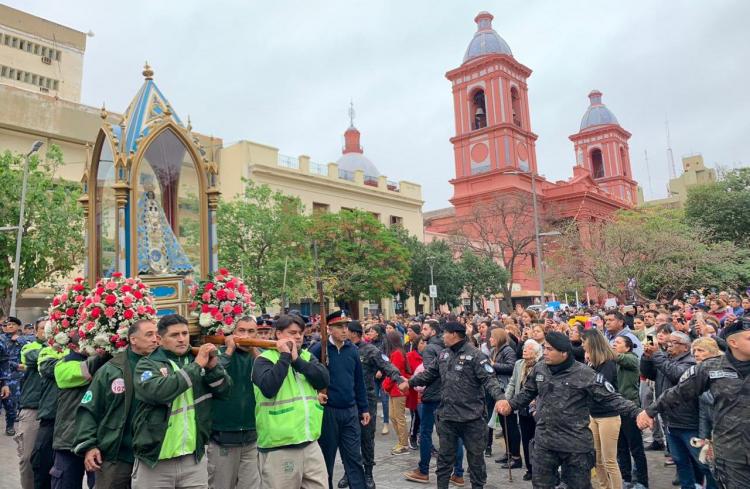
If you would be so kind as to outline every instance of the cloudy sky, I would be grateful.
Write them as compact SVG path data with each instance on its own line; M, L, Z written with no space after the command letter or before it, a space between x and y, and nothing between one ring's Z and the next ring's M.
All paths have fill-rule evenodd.
M448 205L454 168L449 140L454 131L451 91L445 72L458 66L476 28L472 18L483 9L494 14L494 29L508 42L517 60L534 70L529 82L532 128L539 136L537 149L540 172L552 180L569 178L575 158L568 136L577 131L592 88L599 89L624 128L633 133L630 143L633 172L649 199L665 196L668 177L665 119L669 120L673 150L679 173L681 156L702 152L707 164L731 167L748 163L750 152L750 122L747 89L750 72L750 2L741 0L522 1L290 1L85 1L5 0L9 5L95 35L87 40L82 102L122 112L143 81L140 72L145 59L155 68L155 80L182 118L189 114L197 131L222 137L226 143L246 139L274 146L287 155L309 154L319 164L336 160L340 154L350 98L354 101L365 153L389 179L421 183L426 211ZM648 151L648 170L643 152Z

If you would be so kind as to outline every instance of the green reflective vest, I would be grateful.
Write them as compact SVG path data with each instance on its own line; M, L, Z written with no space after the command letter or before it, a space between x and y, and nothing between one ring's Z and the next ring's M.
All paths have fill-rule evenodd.
M290 366L283 384L274 398L266 398L257 386L254 386L255 400L256 428L258 434L257 447L262 448L273 448L304 443L318 440L320 435L323 415L323 408L318 401L317 392L302 374L298 373ZM260 355L275 364L279 359L281 354L276 350L266 350ZM303 360L309 361L311 355L308 351L304 350L299 353Z
M193 388L191 387L185 391L174 399L171 405L168 422L168 426L166 431L158 458L160 460L171 459L196 452L196 444L197 436L195 414L195 406L193 392ZM169 361L175 372L181 369L178 364L170 359Z

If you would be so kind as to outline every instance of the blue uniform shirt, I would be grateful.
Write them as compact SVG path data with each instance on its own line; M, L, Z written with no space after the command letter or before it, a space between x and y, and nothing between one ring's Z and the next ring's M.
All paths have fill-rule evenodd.
M368 406L362 368L357 347L347 339L339 350L329 336L328 353L328 367L330 379L327 405L336 408L348 408L356 405L360 415L368 411ZM310 348L310 352L320 361L321 343L317 343Z

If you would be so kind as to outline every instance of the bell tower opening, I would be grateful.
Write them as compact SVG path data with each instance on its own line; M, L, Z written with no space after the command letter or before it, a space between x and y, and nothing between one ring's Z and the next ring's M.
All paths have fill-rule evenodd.
M522 126L521 117L521 106L519 93L517 88L514 85L510 90L511 98L512 118L513 122L516 126L520 127Z
M620 156L620 160L622 168L623 175L626 177L630 177L629 172L629 163L625 149L622 147L619 148Z
M473 116L472 127L473 130L481 129L487 126L486 108L485 101L485 95L484 90L480 89L472 95L472 110L471 112Z
M602 178L605 176L604 165L603 159L602 152L599 148L595 148L590 152L591 158L592 174L594 179Z

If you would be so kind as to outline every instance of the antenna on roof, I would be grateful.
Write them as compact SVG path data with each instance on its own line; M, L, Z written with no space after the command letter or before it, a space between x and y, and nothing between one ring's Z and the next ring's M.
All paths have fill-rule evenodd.
M353 105L353 101L354 100L350 99L350 107L348 111L348 113L350 120L350 128L354 128L353 120L354 120L356 113Z
M668 120L665 114L665 122L667 145L667 161L670 179L676 178L676 170L674 162L673 153L671 146L671 140L670 135L669 124Z

